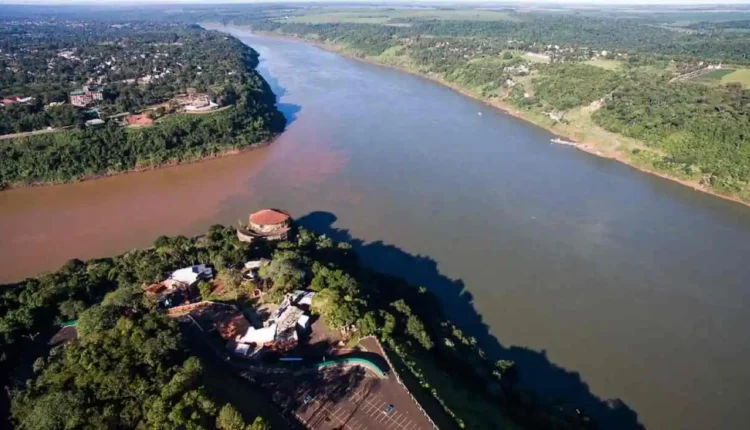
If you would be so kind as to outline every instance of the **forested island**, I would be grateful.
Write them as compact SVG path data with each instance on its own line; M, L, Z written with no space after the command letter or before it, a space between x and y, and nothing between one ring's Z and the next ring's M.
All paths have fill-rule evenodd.
M257 72L258 54L235 38L194 25L147 22L107 22L83 20L26 20L0 21L0 79L2 100L0 122L0 187L67 182L85 178L190 161L239 150L268 141L284 129L285 120L275 107L275 97L269 86Z
M211 349L196 339L204 334L191 328L191 320L176 318L168 303L150 293L163 279L177 279L175 269L188 266L210 273L214 280L197 282L195 300L225 306L237 306L244 314L280 301L295 290L307 290L312 298L311 314L330 332L344 334L340 344L355 345L361 338L377 337L414 395L442 423L440 428L542 428L575 429L595 428L593 423L580 410L548 404L521 388L512 360L490 360L475 341L444 317L437 299L429 291L363 267L350 246L292 224L288 240L241 242L234 228L215 225L202 237L159 237L151 248L134 250L113 258L70 261L58 271L10 285L1 285L0 316L3 385L9 386L10 420L18 429L128 428L261 429L294 417L257 399L271 399L271 393L260 394L233 369L230 358L212 359ZM77 329L77 340L60 342L54 331L68 329L74 323ZM260 270L251 275L247 261L259 261ZM273 353L258 366L273 366ZM286 356L302 354L296 346Z
M206 13L204 17L258 31L299 37L351 56L425 76L494 105L577 142L579 148L679 180L699 189L750 202L750 79L747 24L750 17L747 10L738 10L730 22L726 13L710 10L683 12L668 10L653 14L637 8L591 10L531 11L510 7L493 10L477 10L469 8L386 9L266 7L235 14Z

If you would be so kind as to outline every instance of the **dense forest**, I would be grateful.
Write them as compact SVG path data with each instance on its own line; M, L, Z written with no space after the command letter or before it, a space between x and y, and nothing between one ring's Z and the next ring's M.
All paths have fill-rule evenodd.
M324 39L331 40L342 39L353 43L367 35L372 44L382 45L379 41L395 38L428 36L437 37L514 40L519 40L531 46L535 44L539 46L551 44L580 47L597 50L613 50L674 56L680 58L703 58L746 63L750 62L750 53L745 49L750 37L740 32L723 32L711 35L688 33L627 19L612 19L562 14L519 14L514 15L518 20L496 21L470 21L432 20L421 18L394 18L388 23L409 25L405 26L345 23L318 24L249 18L235 18L231 22L237 24L246 24L263 31L277 31L294 34L315 34Z
M146 85L115 84L105 86L103 103L97 108L101 117L106 118L106 112L133 111L147 104L161 102L189 88L196 91L206 91L228 107L217 112L203 115L171 114L157 120L153 127L135 128L123 127L113 120L102 126L90 128L82 124L88 117L84 110L67 105L44 106L45 99L56 100L56 93L43 92L30 104L17 103L4 106L0 126L0 133L35 130L48 126L70 128L61 132L40 134L0 141L0 186L66 182L86 177L198 159L266 141L284 129L285 120L275 107L275 97L268 85L255 70L258 54L238 40L219 33L180 24L141 24L119 25L113 29L111 25L85 23L78 27L71 24L56 24L50 27L60 31L49 35L42 30L30 31L30 24L20 26L6 25L6 32L23 31L19 38L25 42L10 43L10 55L25 63L41 60L42 52L54 52L83 41L89 44L77 45L77 55L90 55L100 59L126 57L116 61L117 69L107 72L107 80L141 75L156 65L148 59L157 56L161 70L180 69ZM9 88L47 89L58 80L68 82L80 73L85 76L87 64L102 64L92 60L88 62L74 61L82 70L62 68L60 73L35 73L23 64L17 65L18 72L3 75ZM134 55L152 49L163 50L164 45L171 49L167 52ZM25 52L36 51L41 57L25 58ZM36 80L30 82L24 77L34 75ZM90 27L101 32L92 34ZM114 36L118 42L107 42Z
M221 426L227 409L238 410L242 405L227 405L213 389L217 385L201 375L213 365L194 354L173 322L155 311L155 302L142 294L141 284L162 280L170 270L198 263L211 263L221 279L231 279L234 271L249 259L264 257L273 261L261 274L272 285L266 300L278 299L286 292L305 286L317 292L312 308L332 329L357 325L359 336L376 335L425 388L409 387L437 400L463 429L515 428L515 423L536 428L581 429L593 425L584 417L547 405L521 389L511 360L490 361L472 338L465 335L443 316L436 298L428 291L362 267L348 244L335 242L328 238L300 228L294 240L271 245L249 245L238 241L234 229L214 225L204 237L196 239L160 237L150 249L134 250L117 257L85 261L72 260L56 272L0 288L0 336L4 382L10 386L12 420L19 428L54 429L62 423L70 424L64 428L245 428ZM48 352L45 343L58 324L77 318L80 341ZM254 306L243 282L230 287L235 293L233 303ZM256 413L273 414L256 404ZM255 419L249 412L243 419L248 423ZM247 429L265 428L260 421Z

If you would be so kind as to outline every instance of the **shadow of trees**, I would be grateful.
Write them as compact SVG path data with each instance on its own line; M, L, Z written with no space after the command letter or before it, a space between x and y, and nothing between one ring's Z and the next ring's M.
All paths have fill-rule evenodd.
M378 241L368 242L352 237L348 230L335 228L333 225L337 219L333 213L319 211L310 213L297 220L302 227L327 236L336 241L349 243L356 252L364 265L380 272L405 279L411 284L424 287L436 295L445 306L445 314L468 335L475 337L490 358L512 360L516 363L523 388L531 389L542 401L563 407L581 409L594 420L601 429L643 429L636 412L619 399L601 399L594 394L578 372L565 369L551 362L545 352L517 346L504 346L492 335L473 305L473 298L461 280L451 279L439 272L436 261L426 256L409 254L395 246Z
M282 103L281 98L287 93L286 88L266 69L261 67L257 70L263 77L276 97L277 104L277 108L282 114L286 120L286 128L297 119L297 115L302 109L300 105L289 103Z
M301 110L301 106L295 104L285 103L278 103L277 108L282 114L285 118L287 127L293 122L297 119L297 115Z

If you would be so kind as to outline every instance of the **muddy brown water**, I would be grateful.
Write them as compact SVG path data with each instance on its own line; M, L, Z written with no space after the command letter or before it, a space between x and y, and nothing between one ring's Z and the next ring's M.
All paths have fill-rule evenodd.
M354 61L303 43L250 35L235 29L235 33L261 53L261 71L280 97L280 106L291 121L287 131L271 146L222 159L68 185L0 191L0 281L10 281L57 268L68 259L111 255L150 244L158 235L199 234L215 223L234 224L258 207L281 207L336 238L353 238L366 263L434 289L445 302L449 313L472 330L491 352L517 360L525 382L549 396L570 399L601 419L608 428L645 427L663 429L745 428L750 419L750 365L750 309L750 209L566 147L548 144L551 134L438 85L410 75Z

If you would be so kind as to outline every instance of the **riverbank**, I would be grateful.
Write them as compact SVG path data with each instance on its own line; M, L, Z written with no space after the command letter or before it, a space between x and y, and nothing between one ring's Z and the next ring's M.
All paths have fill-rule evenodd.
M40 181L29 183L22 183L0 184L0 192L15 189L46 187L76 183L116 176L148 172L151 171L205 162L229 156L236 155L259 149L264 148L270 145L279 137L280 133L262 143L247 146L242 148L232 149L200 157L181 160L170 160L169 162L156 165L103 173L99 174L87 175L72 181L56 182L48 182Z
M385 67L407 73L438 83L466 96L544 129L558 136L576 143L575 148L596 156L621 162L637 170L675 182L695 190L750 207L750 198L745 199L735 194L726 194L705 186L699 180L685 176L681 177L655 168L651 165L649 157L642 154L658 154L643 142L607 131L582 119L566 124L555 122L539 113L519 110L514 106L499 99L483 97L464 87L449 81L434 73L426 73L406 64L385 61L383 57L361 56L345 45L287 34L272 32L255 31L255 34L307 43L352 59L373 65ZM579 109L575 116L584 117L591 113L583 113L583 109ZM233 26L237 28L252 31L249 26Z

